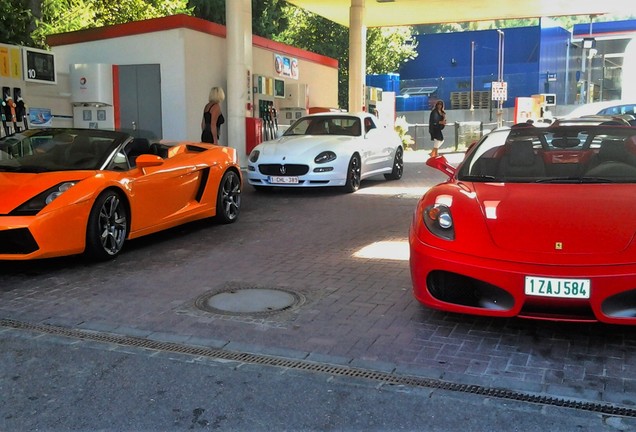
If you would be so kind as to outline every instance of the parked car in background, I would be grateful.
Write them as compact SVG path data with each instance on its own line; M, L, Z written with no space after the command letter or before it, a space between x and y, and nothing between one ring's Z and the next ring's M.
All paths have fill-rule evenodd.
M430 189L419 201L410 228L410 266L415 298L426 306L451 312L498 317L520 317L544 320L585 322L598 321L616 324L636 325L636 127L606 124L574 119L556 123L546 128L525 127L500 129L493 131L468 150L464 160L455 168L443 156L429 159L426 164L448 175L448 180Z
M0 139L0 260L24 260L84 253L94 259L113 258L119 254L126 240L149 234L194 220L214 217L223 224L238 220L241 201L241 176L236 151L230 148L192 142L150 143L147 139L131 137L128 133L93 129L65 129L48 128L28 130Z
M595 102L579 106L562 118L572 118L593 115L608 115L612 116L625 115L629 115L636 116L636 101L618 100L609 101Z
M367 113L354 114L342 112L334 112L313 114L300 118L291 125L280 138L262 143L255 147L249 155L247 177L249 184L258 190L268 189L274 187L316 187L339 186L347 192L354 192L359 189L362 180L371 176L384 175L386 179L397 180L401 178L403 173L403 151L401 139L392 127L381 125L376 117Z

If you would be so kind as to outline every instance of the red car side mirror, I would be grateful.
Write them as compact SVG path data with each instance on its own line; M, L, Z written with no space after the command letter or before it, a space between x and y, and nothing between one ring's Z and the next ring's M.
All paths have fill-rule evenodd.
M444 156L438 156L436 157L431 157L426 161L426 165L436 169L446 174L450 177L455 176L456 168L449 164Z

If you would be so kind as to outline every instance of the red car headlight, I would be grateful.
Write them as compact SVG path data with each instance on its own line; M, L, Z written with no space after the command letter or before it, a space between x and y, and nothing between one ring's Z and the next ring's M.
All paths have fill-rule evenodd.
M455 238L454 224L450 209L448 206L441 204L435 204L425 208L422 215L424 223L430 232L438 237L448 240L454 240Z

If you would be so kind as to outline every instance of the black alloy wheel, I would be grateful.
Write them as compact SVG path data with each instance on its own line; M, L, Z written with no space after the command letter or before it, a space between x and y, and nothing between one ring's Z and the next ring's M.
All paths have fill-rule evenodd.
M107 190L100 195L96 200L92 208L89 216L86 234L86 245L85 254L91 258L98 260L104 260L116 257L122 249L128 234L128 209L120 194L112 190Z
M241 181L239 176L234 170L227 170L223 176L220 183L217 197L216 210L216 220L221 223L226 224L235 222L238 218L240 213L241 199Z
M351 193L355 192L359 189L361 181L361 163L360 159L358 155L353 155L350 161L348 166L346 183L344 187L347 193Z
M387 180L398 180L402 178L404 168L403 155L403 151L402 147L398 147L396 150L393 164L392 173L384 175Z

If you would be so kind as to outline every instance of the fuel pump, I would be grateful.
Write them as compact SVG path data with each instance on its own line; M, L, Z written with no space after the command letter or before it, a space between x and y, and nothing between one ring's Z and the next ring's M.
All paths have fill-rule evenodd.
M1 103L1 107L2 109L0 110L1 114L1 118L3 127L3 131L5 136L9 135L9 129L6 122L5 109L4 110L5 104L4 100L2 100Z
M18 124L22 123L24 130L28 129L28 124L26 110L26 106L24 100L21 95L21 89L16 87L12 90L14 90L14 98L16 106L15 110L16 112L16 120ZM17 127L16 133L20 131L20 126Z
M10 87L3 87L2 90L3 95L2 102L2 121L4 130L6 135L11 135L11 129L7 122L12 121L15 117L15 109L14 105L13 100L10 94Z
M276 138L278 135L278 124L277 111L274 107L273 101L270 106L270 116L272 119L273 136L272 139Z

